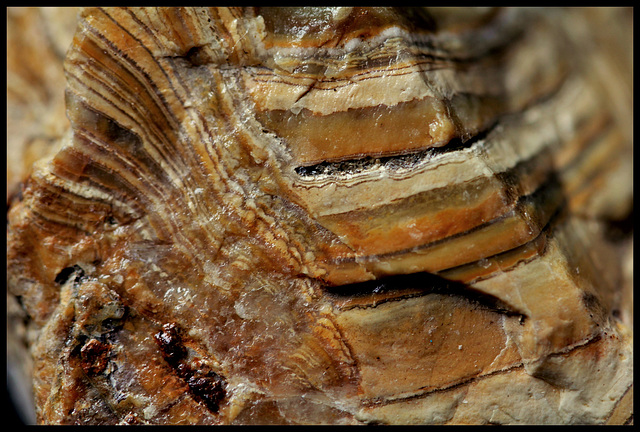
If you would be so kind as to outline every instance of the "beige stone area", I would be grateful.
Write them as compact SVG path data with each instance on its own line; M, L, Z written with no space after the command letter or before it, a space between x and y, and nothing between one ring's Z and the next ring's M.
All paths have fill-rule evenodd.
M25 180L34 162L54 151L55 144L69 127L65 114L64 97L65 78L62 63L75 31L78 8L14 8L7 8L7 196L17 193L20 188L19 183Z

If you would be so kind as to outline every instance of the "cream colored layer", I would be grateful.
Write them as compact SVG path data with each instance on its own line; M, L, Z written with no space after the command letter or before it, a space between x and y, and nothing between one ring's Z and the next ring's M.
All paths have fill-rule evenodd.
M349 77L348 81L343 80L335 81L325 78L310 76L297 77L280 75L264 69L252 69L248 68L243 71L244 84L259 110L289 110L295 114L299 113L304 108L316 114L326 115L336 112L381 105L393 106L399 103L436 96L425 82L421 74L419 65L409 64L396 65L392 68L377 68Z

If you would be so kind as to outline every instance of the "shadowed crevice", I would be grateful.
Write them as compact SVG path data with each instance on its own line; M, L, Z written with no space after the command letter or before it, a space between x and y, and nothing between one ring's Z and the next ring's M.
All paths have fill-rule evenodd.
M407 298L435 294L462 297L466 300L480 307L509 316L520 316L522 321L526 318L523 314L499 299L495 297L477 290L463 283L452 281L431 273L421 272L417 273L397 275L385 277L374 280L338 286L327 286L323 287L324 292L336 300L343 300L353 298L357 298L369 300L365 305L361 304L357 307L374 307L389 301L398 301Z

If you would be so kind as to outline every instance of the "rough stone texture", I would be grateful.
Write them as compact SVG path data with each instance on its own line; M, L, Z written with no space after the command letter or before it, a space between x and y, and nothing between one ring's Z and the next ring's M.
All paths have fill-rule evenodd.
M76 11L9 10L8 122L10 126L8 184L8 329L13 348L33 383L37 422L57 424L581 424L632 422L632 217L631 14L624 10L595 9L307 8L85 8L78 15L77 30L64 60L65 92L57 69L65 44L61 25ZM60 116L63 96L70 128ZM35 146L36 135L52 145Z

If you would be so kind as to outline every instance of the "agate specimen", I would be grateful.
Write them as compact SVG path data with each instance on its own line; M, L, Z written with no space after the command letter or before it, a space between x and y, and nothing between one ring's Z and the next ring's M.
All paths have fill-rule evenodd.
M606 9L376 8L87 8L78 13L77 30L64 60L67 132L8 192L8 297L23 313L21 332L30 358L37 422L59 424L505 424L626 423L632 422L632 228L631 11Z

